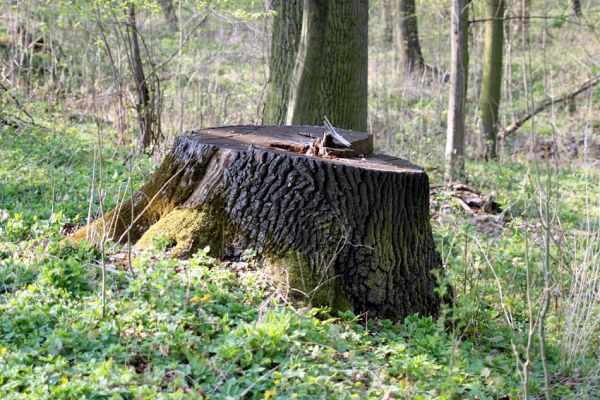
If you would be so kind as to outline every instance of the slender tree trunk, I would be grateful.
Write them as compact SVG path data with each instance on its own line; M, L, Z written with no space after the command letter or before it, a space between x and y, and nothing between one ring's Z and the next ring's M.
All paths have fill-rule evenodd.
M582 17L581 4L580 0L570 0L570 6L572 15L578 17Z
M514 21L515 34L520 32L521 29L527 31L529 27L530 15L531 4L531 0L519 0L516 4L516 8L515 12L518 17Z
M452 0L451 33L451 57L450 90L448 112L447 136L445 156L446 162L445 175L447 180L460 180L464 174L464 130L465 100L468 78L468 9L466 0Z
M142 152L151 144L152 136L152 115L150 93L143 68L138 38L138 33L136 20L135 5L130 5L128 12L128 26L130 45L130 58L132 73L136 87L138 97L136 107L138 118L140 137L140 145Z
M319 114L320 83L323 71L323 65L325 49L327 17L327 0L304 0L304 5L301 41L292 78L292 86L290 90L290 97L286 121L288 125L305 123L305 121L318 121L322 118Z
M263 123L279 125L285 124L289 100L289 95L296 58L301 36L302 20L303 0L274 0L273 9L276 13L273 20L273 27L270 62L269 67L270 71L265 106L263 113Z
M498 113L501 94L503 53L504 31L503 33L504 0L486 0L486 20L484 46L483 72L480 104L482 129L485 141L485 156L486 160L495 159L497 155L496 148L496 142L498 118Z
M309 119L294 117L294 121L301 124L318 125L323 124L323 115L327 116L335 126L362 131L366 131L367 125L368 21L368 0L349 0L345 1L327 1L327 18L325 30L325 45L319 69L310 73L320 75L320 82L317 88L318 101L312 102L317 105L317 113L310 113ZM290 20L278 27L276 21L273 33L273 49L271 57L271 74L263 122L271 124L281 124L287 121L293 71L298 70L295 65L303 60L296 60L298 46L292 46L294 35L279 31L285 27L296 27ZM304 92L303 88L294 87L295 93ZM293 1L279 5L291 6ZM308 40L310 35L305 35L303 39Z
M381 10L383 29L383 39L384 43L389 44L393 43L393 36L394 14L393 9L395 0L381 0L381 5L380 3Z
M171 30L175 32L178 31L179 27L178 17L173 4L173 0L160 0L160 4L164 15L167 22Z
M416 71L421 71L424 66L424 61L421 50L418 33L418 27L415 0L398 0L398 8L399 12L397 20L397 31L399 36L398 41L399 50L402 55L405 71L410 74Z

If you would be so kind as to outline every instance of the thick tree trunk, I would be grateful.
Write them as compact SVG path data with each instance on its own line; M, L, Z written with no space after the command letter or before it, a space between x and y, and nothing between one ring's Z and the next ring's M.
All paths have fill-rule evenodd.
M171 251L175 256L188 254L200 246L210 245L215 256L234 257L244 248L254 248L262 255L267 273L295 297L313 304L370 313L376 316L400 319L410 314L437 315L441 301L435 291L436 283L435 272L441 269L440 259L436 253L429 222L429 186L426 172L407 161L385 156L369 155L373 141L367 134L339 130L352 144L352 149L330 148L319 156L305 154L311 137L321 137L325 128L304 126L240 126L209 129L182 134L152 179L133 197L133 204L126 203L110 212L106 217L75 233L74 239L93 238L95 233L106 231L116 240L125 241L128 232L137 247L144 247L156 233L167 234L175 246ZM338 156L346 151L344 159Z
M451 31L451 59L450 88L448 112L447 134L445 156L446 163L445 176L447 180L461 180L464 173L464 135L465 125L464 121L465 109L465 101L468 82L468 64L469 60L468 45L468 2L464 0L452 0Z
M276 13L273 22L273 27L269 71L270 69L265 106L263 114L263 123L276 125L285 124L286 119L293 73L301 35L302 24L303 0L274 0L273 9Z
M487 19L485 29L484 50L483 71L481 95L480 102L482 130L485 142L485 156L486 160L495 159L497 155L496 148L498 125L498 113L501 94L504 33L504 25L503 21L504 15L504 0L486 0L486 17Z
M419 39L415 0L397 0L399 13L397 20L398 44L400 52L402 56L405 72L411 74L417 71L422 71L425 65L421 50Z
M348 0L346 1L329 1L325 61L323 65L324 70L321 85L320 116L326 115L334 125L363 132L367 132L368 84L368 0ZM322 119L316 121L305 121L306 124L321 125Z
M132 73L136 87L137 95L137 102L136 107L140 136L140 146L142 152L151 144L153 134L152 113L150 93L144 72L139 45L138 34L136 19L135 7L132 3L128 10L128 32L130 44L130 61Z
M288 125L305 123L309 121L319 121L324 117L319 112L320 83L323 73L323 65L325 50L327 15L327 0L304 0L304 8L302 30L300 45L292 78L292 86L290 90L290 97L286 121Z
M294 119L297 123L308 124L322 124L324 114L336 125L344 128L367 131L368 37L368 0L349 0L324 2L327 6L327 21L325 29L325 48L320 67L312 73L320 75L317 108L307 119ZM264 122L281 124L287 121L288 109L290 105L291 85L293 81L291 77L294 66L304 61L296 59L299 42L296 47L290 45L296 38L300 38L300 28L295 35L291 12L289 20L274 22L270 80L264 115ZM284 34L277 29L292 28ZM292 6L297 0L289 1L288 6ZM302 14L298 13L295 17L300 21ZM279 68L272 68L277 65L286 66ZM301 87L294 90L305 91ZM283 57L278 61L276 57ZM279 76L282 72L286 76Z

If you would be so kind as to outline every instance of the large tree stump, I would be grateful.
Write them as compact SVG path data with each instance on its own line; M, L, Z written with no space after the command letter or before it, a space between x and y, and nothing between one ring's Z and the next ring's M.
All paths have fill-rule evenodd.
M152 179L128 202L114 209L102 219L76 232L74 239L90 239L102 232L121 242L131 240L142 248L159 232L173 241L172 255L185 256L201 246L210 245L215 256L234 257L244 248L254 248L263 258L266 271L296 298L303 298L317 305L326 304L338 309L353 308L355 312L369 311L373 315L399 319L416 312L427 315L436 315L441 301L435 291L436 283L435 271L441 269L441 261L436 253L429 222L429 179L422 169L402 159L371 154L372 140L367 134L344 130L338 131L353 144L351 149L329 148L328 155L305 155L308 145L323 134L325 128L304 126L233 126L187 132L180 136Z

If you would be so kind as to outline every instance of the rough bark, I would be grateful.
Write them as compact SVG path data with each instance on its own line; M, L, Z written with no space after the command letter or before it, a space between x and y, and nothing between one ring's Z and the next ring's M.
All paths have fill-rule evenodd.
M325 41L325 48L318 74L321 76L318 93L318 106L315 119L299 119L297 123L308 124L322 124L324 114L337 126L363 131L367 130L368 38L368 0L349 0L345 1L327 2L327 17ZM265 122L281 124L287 120L292 80L291 76L297 61L297 51L299 44L291 51L286 51L295 37L300 38L300 28L295 35L291 30L284 35L277 29L279 23L275 21L272 46L271 65L280 63L286 67L281 69L286 76L278 76L278 70L271 67L269 89L263 118ZM291 20L286 23L286 27L295 27ZM294 17L301 21L301 13ZM278 61L275 57L285 58ZM294 4L295 0L290 2L289 6Z
M307 121L316 122L323 118L319 113L320 82L324 71L323 65L325 50L327 15L327 0L304 0L304 7L302 29L300 45L292 78L292 86L290 90L290 97L286 121L288 125L306 123Z
M263 123L276 125L285 124L289 100L289 95L296 58L301 36L302 20L303 0L274 0L273 9L276 13L273 19L273 26L270 61L269 66L269 77L266 100L263 115Z
M379 155L349 156L344 158L308 156L297 150L308 145L309 138L322 135L323 127L240 126L209 129L186 133L178 138L171 153L166 157L156 174L133 198L133 204L126 203L109 213L106 217L75 233L74 239L91 238L94 232L108 231L115 240L125 241L134 209L134 222L129 233L133 241L148 242L147 236L153 231L171 232L178 254L209 244L217 256L233 257L243 248L253 247L262 255L268 274L298 295L316 305L329 305L337 309L352 309L372 315L400 319L412 313L436 316L441 301L435 292L436 280L433 273L442 267L436 252L429 223L429 184L426 172L405 160ZM364 133L340 130L357 153L368 153L372 148L372 139Z
M399 50L402 56L405 72L411 74L417 71L422 71L425 65L421 50L419 39L415 0L398 0L398 6L397 31L399 36L398 41Z
M495 159L497 155L496 148L498 125L498 113L501 95L502 77L503 52L504 36L504 25L503 21L504 13L504 0L486 0L486 16L485 29L482 84L480 101L481 121L485 144L485 156L486 160Z
M448 112L447 134L445 156L446 163L445 176L447 180L461 180L464 173L464 130L465 100L468 81L468 63L469 59L468 48L468 2L464 0L452 0L451 29L451 59L450 88Z
M323 66L324 70L321 85L320 115L326 115L334 125L344 128L362 131L367 131L368 73L368 0L348 0L342 1L329 2L325 61ZM303 122L308 124L321 125L322 120Z

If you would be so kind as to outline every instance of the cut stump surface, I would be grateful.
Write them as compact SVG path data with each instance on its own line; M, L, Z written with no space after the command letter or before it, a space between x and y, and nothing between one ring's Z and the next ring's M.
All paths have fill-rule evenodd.
M401 319L410 314L437 315L441 301L435 292L436 282L435 271L441 269L441 261L435 250L429 220L429 186L427 174L417 166L399 158L372 154L372 138L365 133L343 130L337 131L352 144L348 151L329 139L322 153L310 151L322 137L326 128L306 126L231 126L186 132L179 137L152 179L129 201L73 235L75 239L93 239L100 231L121 242L131 240L141 248L152 242L152 235L163 233L173 242L172 255L187 256L201 246L210 245L213 255L228 258L239 256L240 249L253 248L263 257L265 270L293 297L307 300L316 305L328 305L336 309L350 309L381 317Z

